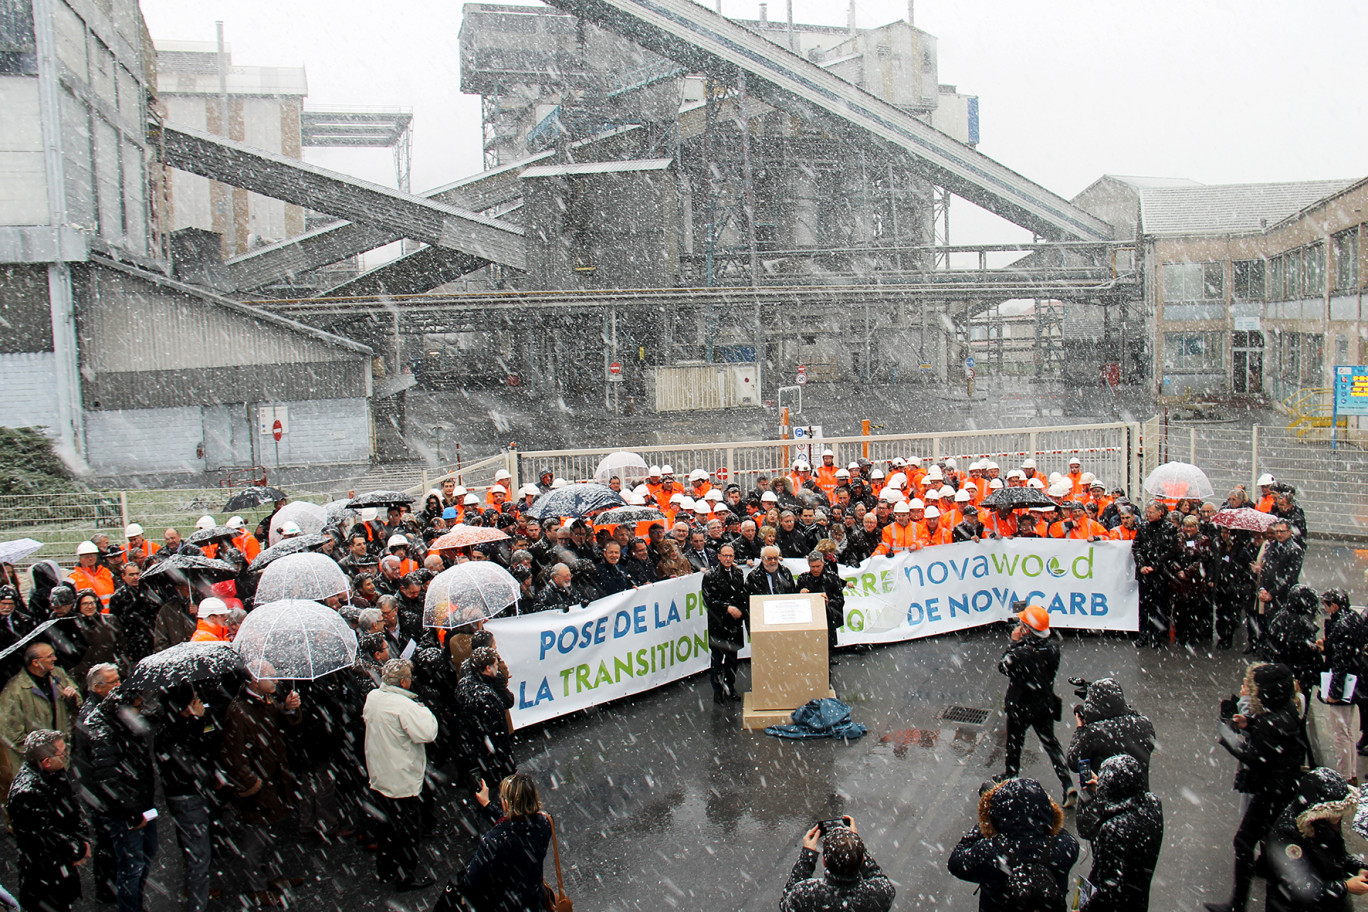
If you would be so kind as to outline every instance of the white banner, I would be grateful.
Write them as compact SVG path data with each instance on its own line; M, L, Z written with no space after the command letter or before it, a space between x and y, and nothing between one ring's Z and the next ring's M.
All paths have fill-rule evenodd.
M1056 627L1135 631L1138 627L1138 592L1129 543L1022 539L937 546L892 558L874 557L858 567L839 567L840 574L848 583L845 607L846 625L837 633L840 644L888 643L936 635L1008 619L1017 600L1045 605ZM547 612L489 621L499 652L509 665L516 702L512 712L515 725L521 727L655 688L709 668L706 613L700 593L702 573L609 596L568 612Z

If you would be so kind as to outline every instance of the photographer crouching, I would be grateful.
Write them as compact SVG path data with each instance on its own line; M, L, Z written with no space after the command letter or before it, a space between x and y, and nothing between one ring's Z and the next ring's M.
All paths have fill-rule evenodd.
M891 908L895 895L895 887L867 851L852 817L848 816L819 822L805 834L799 856L793 868L781 899L781 912L820 912L839 909L849 912L886 912ZM825 871L822 878L814 878L819 842Z

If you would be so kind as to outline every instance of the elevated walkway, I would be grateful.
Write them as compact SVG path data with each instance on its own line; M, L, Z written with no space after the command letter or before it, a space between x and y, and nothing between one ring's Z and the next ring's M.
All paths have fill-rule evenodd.
M1042 236L1053 239L1108 240L1114 235L1109 225L1003 165L771 41L690 0L549 0L551 5L584 18L694 70L736 83L744 73L749 93L797 116L828 121L836 131L855 130L916 158L934 183Z
M491 262L521 270L527 267L523 229L457 206L394 190L194 129L168 124L160 128L164 163L195 174L278 199L345 218L398 237L406 237L452 251L464 257L472 269ZM372 233L366 236L368 244L385 235Z

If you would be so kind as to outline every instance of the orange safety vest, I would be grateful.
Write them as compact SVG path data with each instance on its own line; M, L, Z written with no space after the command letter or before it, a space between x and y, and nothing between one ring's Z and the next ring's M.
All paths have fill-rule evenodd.
M97 566L93 572L88 571L84 568L78 566L69 573L67 579L71 580L78 592L83 589L91 589L99 596L103 609L107 612L110 599L115 590L115 586L112 574L108 568Z
M1071 497L1076 501L1083 490L1082 473L1076 474L1070 472L1064 477L1071 483Z
M212 559L216 557L217 550L218 546L217 543L208 543L199 546L204 556Z
M694 500L698 500L702 499L713 489L713 485L709 482L705 480L700 485L696 484L691 484L692 492L690 495Z
M232 540L233 545L241 552L249 563L259 555L262 549L260 544L253 534L244 532L243 535Z
M1258 511L1271 514L1274 510L1276 500L1275 495L1269 494L1260 499L1256 508Z
M924 537L923 527L918 522L909 522L905 527L895 521L884 527L882 535L882 543L874 553L881 555L892 555L900 552L919 550L922 545Z
M228 643L231 641L227 637L217 632L209 626L209 618L198 620L196 628L191 637L189 642L211 642Z
M154 542L148 539L144 538L143 546L144 558L149 557L159 550L159 546ZM129 554L132 549L130 544L126 543L121 548L125 561L129 561Z
M834 491L837 485L836 473L839 467L833 465L829 467L824 464L815 468L815 481L819 488L830 498L834 497Z
M932 531L928 529L925 530L923 540L925 546L932 546L936 545L949 544L953 542L952 527L946 524L942 518L938 523L936 530Z
M1112 540L1121 541L1130 541L1135 539L1137 530L1132 529L1128 529L1123 526L1118 526L1110 531L1109 536Z
M1016 536L1018 524L1018 519L1015 514L1011 514L1004 520L997 512L993 511L983 523L987 534L994 534L1004 538Z

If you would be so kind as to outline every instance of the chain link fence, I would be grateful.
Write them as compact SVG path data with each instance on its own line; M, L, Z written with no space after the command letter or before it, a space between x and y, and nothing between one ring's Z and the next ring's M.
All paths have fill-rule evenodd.
M1355 540L1368 539L1368 451L1356 444L1342 442L1333 449L1330 440L1298 435L1295 430L1279 426L1257 425L1250 427L1202 423L1164 422L1146 425L1146 464L1151 453L1158 453L1157 464L1169 461L1189 462L1203 469L1212 482L1219 500L1240 483L1257 499L1256 479L1265 472L1296 488L1296 499L1306 513L1310 536Z

